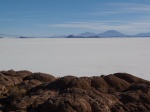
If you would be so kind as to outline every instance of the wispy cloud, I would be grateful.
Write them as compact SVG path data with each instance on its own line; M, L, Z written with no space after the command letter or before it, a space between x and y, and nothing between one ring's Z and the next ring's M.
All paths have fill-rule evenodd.
M86 15L105 15L116 14L120 14L133 13L137 13L135 14L140 13L148 14L147 13L149 14L150 10L150 5L144 4L128 3L109 3L105 4L99 4L99 5L103 10L98 11L89 13Z
M92 19L89 19L92 21L80 21L68 22L64 22L57 24L42 25L44 26L42 27L57 28L67 28L82 29L90 31L91 30L97 32L109 30L111 29L120 31L124 33L135 34L133 33L145 32L149 32L150 26L150 5L145 4L129 3L108 3L104 4L97 4L100 6L100 10L98 12L99 7L95 12L91 12L84 15L86 15L90 17L90 18L93 17ZM110 16L115 19L113 19L111 21L108 16ZM101 19L101 17L105 17L105 19ZM99 17L96 16L100 16L100 19L99 21L98 19ZM107 16L104 15L109 15ZM115 17L114 15L115 13ZM91 20L93 19L93 21Z
M63 23L57 24L43 25L44 27L55 28L77 28L81 29L90 30L97 32L100 31L104 31L112 29L120 31L126 33L132 34L142 32L149 32L150 26L150 21L134 21L128 22L120 21L116 22L118 21L99 21L94 22L73 22ZM119 24L116 24L117 23Z

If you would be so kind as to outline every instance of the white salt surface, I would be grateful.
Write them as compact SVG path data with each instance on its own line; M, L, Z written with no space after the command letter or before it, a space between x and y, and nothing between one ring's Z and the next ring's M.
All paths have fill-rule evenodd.
M148 80L150 80L150 38L93 38L95 39L87 38L85 39L81 38L77 39L73 38L48 38L43 39L39 38L33 39L0 39L0 70L8 70L12 69L17 70L28 70L34 72L42 72L51 74L57 77L58 76L72 75L79 76L96 76L104 74L105 75L112 74L118 72L126 72Z

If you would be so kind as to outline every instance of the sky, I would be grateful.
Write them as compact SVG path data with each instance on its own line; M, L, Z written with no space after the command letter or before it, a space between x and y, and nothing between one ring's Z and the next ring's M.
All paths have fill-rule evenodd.
M145 32L150 32L150 0L0 0L0 34L18 35L25 36L49 36L58 35L79 34L85 32L101 33L107 30L116 30L126 34L135 34Z

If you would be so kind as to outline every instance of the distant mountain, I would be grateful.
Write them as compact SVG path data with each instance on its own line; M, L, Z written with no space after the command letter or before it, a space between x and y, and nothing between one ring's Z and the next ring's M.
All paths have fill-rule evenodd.
M82 33L77 36L86 37L97 36L95 33L87 32L83 33Z
M70 35L65 38L76 38L76 36L72 35Z
M78 35L72 35L74 34L70 35L61 35L45 36L24 36L14 35L4 34L0 33L0 38L102 38L117 37L150 37L150 32L146 33L140 33L133 35L128 35L115 30L110 30L106 31L102 33L96 33L98 34L90 32L85 32Z
M102 33L97 34L90 32L88 32L82 33L77 36L81 37L79 36L83 37L87 37L92 38L93 37L94 39L94 37L98 38L105 37L123 37L127 36L127 35L117 31L113 30L109 30L107 31L106 31Z
M107 31L106 31L102 33L97 34L98 36L103 37L123 37L128 36L124 34L114 30L109 30Z
M20 36L20 37L17 38L37 38L35 37L31 37Z
M150 32L148 33L140 33L135 35L135 36L140 37L150 37Z
M0 37L9 37L7 38L16 37L20 37L17 35L12 35L0 33Z
M97 33L88 32L82 33L76 36L74 35L70 35L66 37L68 38L99 38L114 37L150 37L150 32L148 33L141 33L134 35L128 35L115 30L107 30L109 31L104 31L106 32L95 34Z
M45 37L47 38L65 38L69 35L54 35L52 36L47 37L49 36Z
M0 33L0 37L5 37L9 35L3 34Z

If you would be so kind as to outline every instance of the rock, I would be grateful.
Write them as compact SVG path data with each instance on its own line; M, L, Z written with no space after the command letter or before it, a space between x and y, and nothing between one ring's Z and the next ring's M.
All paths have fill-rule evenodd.
M39 80L34 79L32 80L26 80L21 83L20 86L26 89L26 90L30 90L30 89L39 85L42 84Z
M5 85L7 87L13 86L21 83L22 81L22 79L20 77L8 76L1 74L0 75L0 84Z
M127 73L116 73L112 75L116 75L114 76L118 77L130 83L145 83L150 84L150 82L143 79L139 78Z
M91 82L91 86L98 90L103 92L107 92L109 87L108 85L102 77L92 77Z
M107 75L109 76L105 76L104 79L109 86L116 90L120 90L119 91L126 89L128 87L129 87L130 84L124 80L119 78L114 75Z
M23 79L23 78L28 76L32 74L32 72L25 70L21 70L23 71L16 71L16 76L17 76Z
M89 103L83 98L78 96L72 96L68 94L63 95L65 96L59 96L52 98L50 98L39 108L41 112L47 112L51 111L58 112L58 111L61 112L91 112L91 107Z
M16 111L20 110L24 111L27 110L28 107L36 100L37 96L31 97L27 96L25 97L24 97L21 99L14 100L10 102L10 104L6 106L5 110L8 111L15 111L18 110Z
M134 83L130 85L125 91L132 91L141 90L146 93L148 94L149 90L150 90L150 86L145 84L142 84Z
M71 81L70 85L71 89L72 87L79 88L85 90L90 90L91 88L90 80L88 78L84 77L85 78L82 77L80 78L76 78Z
M13 70L8 70L10 71L1 71L1 73L7 76L15 76L16 74L17 73Z
M7 105L6 111L16 111L14 110L21 111L21 110L28 111L26 110L30 111L36 108L40 105L44 103L48 98L53 97L57 94L56 93L52 91L44 91L44 92L34 95L30 96L26 96L20 99L15 100L11 101L9 105Z
M60 77L57 81L56 79L56 84L58 87L59 88L64 89L69 87L71 82L73 81L71 80L77 79L77 77L71 76L65 76L61 78Z
M5 87L4 85L0 84L0 91L4 91Z
M85 77L65 76L60 78L56 78L51 75L43 73L33 73L29 71L23 70L25 71L18 71L10 70L8 71L0 71L0 111L9 112L150 112L150 82L145 80L126 73L117 73L105 76L103 75L101 76Z
M41 73L34 73L24 78L23 80L30 80L34 79L38 80L42 82L50 82L56 79L55 77L49 74Z
M10 79L15 79L13 77L2 75L4 74L0 74L0 84L6 86L7 87L14 86L14 82Z
M31 75L33 73L31 72L26 70L18 71L11 70L7 71L1 71L1 73L7 76L20 77L22 79L27 76Z

